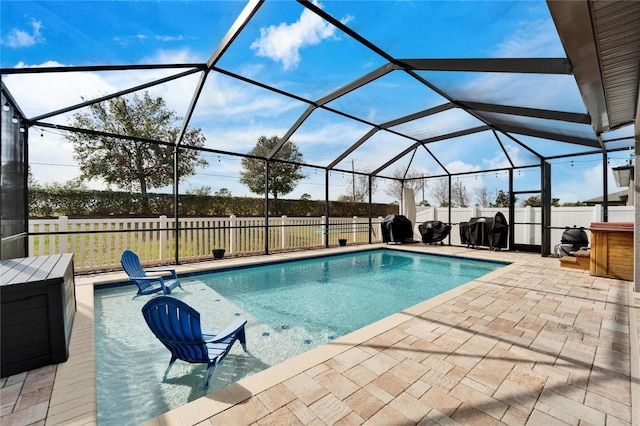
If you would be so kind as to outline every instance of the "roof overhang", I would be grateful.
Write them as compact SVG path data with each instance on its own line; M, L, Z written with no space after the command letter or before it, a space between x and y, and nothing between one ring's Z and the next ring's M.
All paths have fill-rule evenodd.
M597 134L601 133L634 123L638 114L640 47L640 2L628 1L566 1L548 0L547 3L561 40L573 67L573 71L587 109L592 119L592 125ZM636 136L639 129L636 124Z

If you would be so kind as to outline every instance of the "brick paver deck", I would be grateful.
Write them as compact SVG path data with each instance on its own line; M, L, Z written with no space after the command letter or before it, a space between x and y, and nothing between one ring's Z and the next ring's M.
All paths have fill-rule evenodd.
M149 425L475 425L640 425L639 362L640 294L632 292L633 283L590 276L588 272L560 267L558 260L537 255L439 246L408 245L397 248L515 262L509 266L334 341L148 421ZM72 352L69 362L2 379L2 425L95 424L95 372L92 330L93 313L92 284L106 279L115 280L122 276L78 277L78 313L72 337ZM269 261L292 255L272 255ZM228 259L226 263L248 261ZM196 268L188 264L181 269Z

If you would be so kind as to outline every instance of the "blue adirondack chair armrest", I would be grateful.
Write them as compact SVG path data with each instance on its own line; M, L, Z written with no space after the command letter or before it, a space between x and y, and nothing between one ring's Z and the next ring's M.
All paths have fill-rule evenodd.
M166 285L162 276L146 276L142 277L130 276L129 279L133 281L137 280L142 281L159 281L164 293L169 295L170 291L166 286Z
M171 279L177 279L177 275L175 269L147 269L144 271L149 272L170 272L171 274Z
M228 339L246 324L247 320L243 318L238 318L229 324L212 338L204 340L205 343L213 343L222 342ZM245 342L241 342L241 343L246 352L246 347ZM244 335L242 339L244 341Z

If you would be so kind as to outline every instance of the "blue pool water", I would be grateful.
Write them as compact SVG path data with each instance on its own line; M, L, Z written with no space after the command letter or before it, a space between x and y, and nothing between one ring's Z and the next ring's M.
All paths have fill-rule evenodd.
M494 263L469 261L458 258L432 256L387 250L379 250L354 254L335 256L246 269L240 275L236 270L200 276L200 280L263 323L274 326L291 324L304 326L309 335L327 330L336 336L341 336L483 275L501 266Z
M502 267L505 263L474 261L460 258L409 253L402 251L382 249L209 273L181 278L185 292L176 289L172 295L188 303L200 312L203 327L219 329L238 314L248 320L246 328L249 353L244 353L239 345L235 346L212 377L209 393L360 328ZM149 297L132 298L136 291L131 285L95 291L96 354L99 424L104 425L137 424L205 395L202 384L206 366L176 362L166 382L162 383L161 378L170 357L169 353L147 328L140 310Z

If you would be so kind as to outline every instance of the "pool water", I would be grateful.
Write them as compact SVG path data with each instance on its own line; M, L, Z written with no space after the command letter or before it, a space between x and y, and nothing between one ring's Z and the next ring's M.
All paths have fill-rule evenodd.
M304 325L304 330L309 336L325 332L329 335L341 336L485 274L496 269L496 264L462 260L458 258L432 256L387 250L380 250L361 253L328 257L246 269L240 275L236 270L200 276L199 279L227 299L263 323L271 326Z
M246 327L248 352L244 353L238 343L218 368L210 382L209 393L416 304L500 268L506 264L382 249L223 271L180 278L185 291L177 289L171 295L186 302L200 312L203 328L221 329L238 314L248 320ZM98 420L101 425L118 425L137 424L205 395L202 388L206 365L176 361L165 383L160 380L171 355L152 334L143 319L141 309L149 297L132 298L136 287L121 286L95 292L95 315L98 404Z

